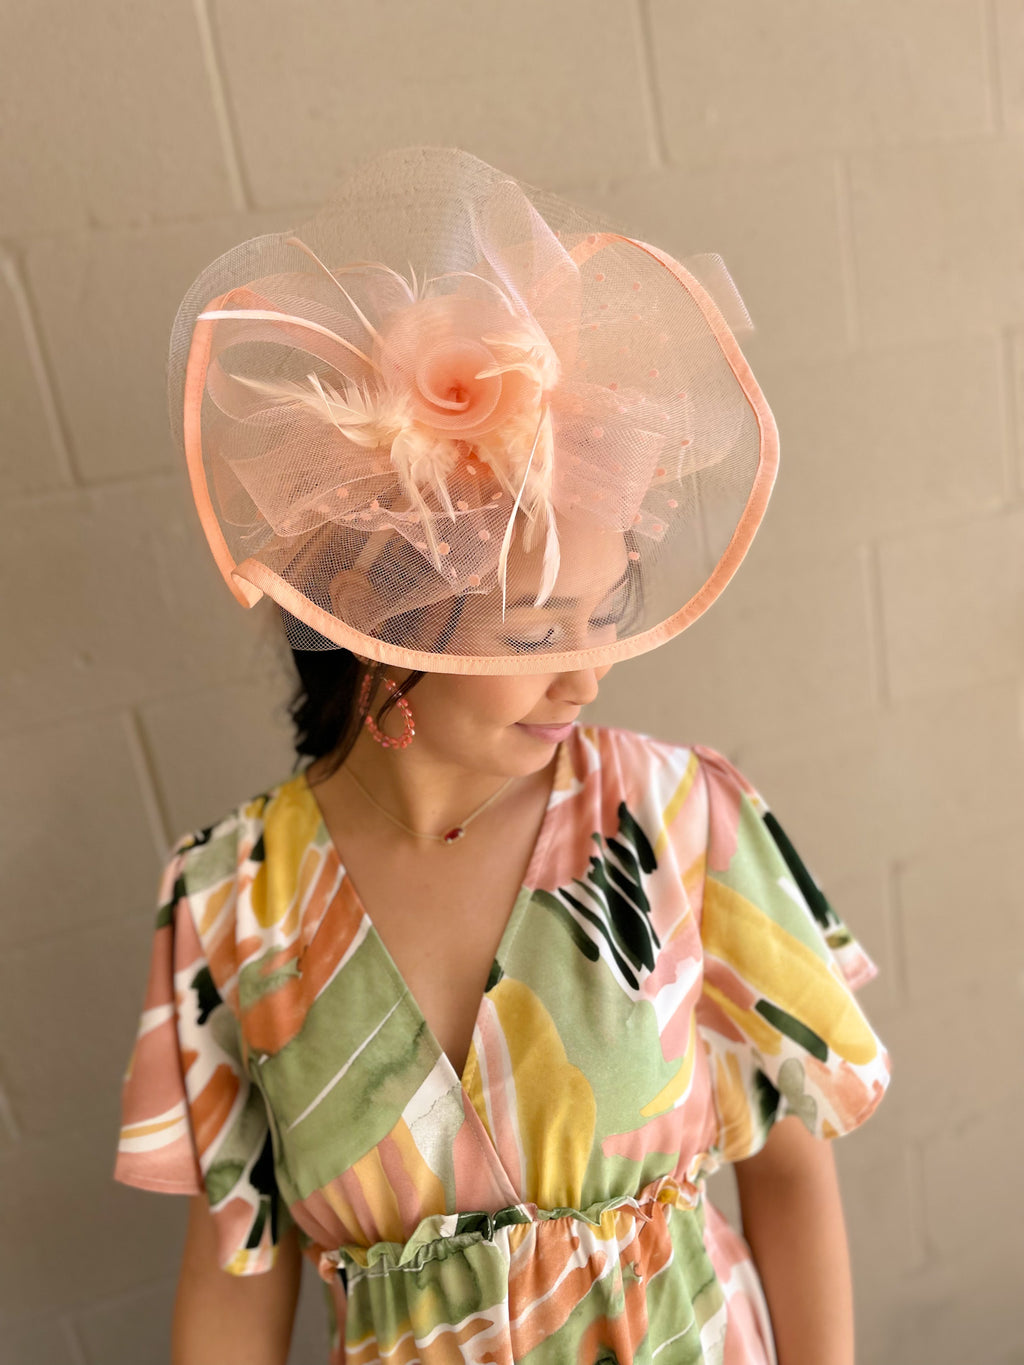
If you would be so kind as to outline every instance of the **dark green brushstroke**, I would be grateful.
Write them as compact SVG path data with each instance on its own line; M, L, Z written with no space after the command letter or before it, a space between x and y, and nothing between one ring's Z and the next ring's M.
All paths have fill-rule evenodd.
M765 811L761 817L778 847L801 892L820 926L825 929L834 925L838 919L836 913L771 811Z
M804 1024L788 1013L770 1002L762 999L757 1002L755 1010L780 1032L789 1037L822 1062L827 1062L829 1049L823 1039Z

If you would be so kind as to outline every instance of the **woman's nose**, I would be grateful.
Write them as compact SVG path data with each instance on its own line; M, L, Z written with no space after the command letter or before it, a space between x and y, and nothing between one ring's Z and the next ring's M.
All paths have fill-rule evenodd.
M604 670L590 668L570 671L560 675L556 687L559 694L581 706L585 706L597 697L599 689L599 675L603 675Z

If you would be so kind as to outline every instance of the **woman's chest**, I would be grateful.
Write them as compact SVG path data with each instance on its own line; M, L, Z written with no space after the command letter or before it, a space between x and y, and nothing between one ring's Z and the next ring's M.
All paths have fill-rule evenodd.
M595 1119L620 1133L628 1116L651 1118L674 1105L696 1062L692 1013L700 994L702 963L699 935L677 870L666 864L639 874L632 899L625 878L593 864L565 884L524 884L520 868L503 863L460 877L458 868L411 883L400 867L378 872L364 895L347 870L324 886L329 905L294 968L261 973L246 989L256 1000L245 1018L262 1084L295 1151L370 1150L403 1116L414 1126L442 1091L455 1093L457 1123L463 1119L463 1091L484 1115L498 1091L523 1103L549 1103L553 1086L566 1094L590 1095Z
M506 929L492 923L483 935L462 898L440 935L437 918L416 924L399 910L382 921L394 952L351 901L352 932L335 968L307 957L309 988L301 1024L286 1047L259 1062L258 1079L276 1128L277 1173L293 1205L315 1214L324 1244L404 1239L426 1213L500 1207L524 1198L545 1207L585 1207L623 1185L642 1185L708 1150L714 1123L704 1051L692 1023L700 991L700 962L687 924L660 946L650 973L629 965L643 950L575 885L570 889L521 888Z
M360 898L380 947L392 963L418 1012L459 1077L464 1074L479 1010L522 888L520 863L496 862L490 868L467 873L440 873L411 881L393 868L378 873L368 893L360 889Z

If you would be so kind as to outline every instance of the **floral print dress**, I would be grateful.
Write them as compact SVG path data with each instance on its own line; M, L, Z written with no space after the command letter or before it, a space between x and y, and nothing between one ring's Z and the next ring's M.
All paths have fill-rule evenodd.
M720 752L668 743L625 729L578 724L557 751L554 783L525 878L493 961L462 1076L456 1075L357 896L303 772L244 803L215 825L179 838L164 868L145 1004L124 1081L115 1179L150 1190L207 1196L214 1217L221 1268L238 1276L268 1271L290 1226L324 1282L330 1325L330 1365L656 1362L660 1365L776 1365L769 1313L749 1247L704 1195L705 1178L723 1164L756 1154L776 1120L794 1114L822 1141L850 1132L877 1108L890 1080L890 1058L852 993L878 970L833 909L757 790Z

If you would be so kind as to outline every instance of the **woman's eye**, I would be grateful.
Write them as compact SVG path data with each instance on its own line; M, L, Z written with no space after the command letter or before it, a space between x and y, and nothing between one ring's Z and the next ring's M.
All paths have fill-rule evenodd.
M524 652L541 648L551 643L554 630L552 626L542 639L532 639L506 637L506 644L510 647ZM592 629L601 629L618 624L621 614L617 612L598 618L592 618L589 624Z
M510 647L525 651L541 648L550 642L553 632L553 628L550 628L544 638L539 640L531 640L512 638L506 637L506 642Z

